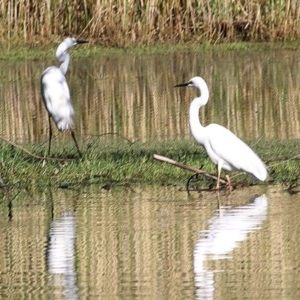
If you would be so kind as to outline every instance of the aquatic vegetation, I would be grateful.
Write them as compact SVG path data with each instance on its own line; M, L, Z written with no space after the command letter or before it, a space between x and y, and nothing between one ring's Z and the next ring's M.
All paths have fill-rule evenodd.
M174 184L184 187L191 173L185 170L157 161L152 157L155 153L169 157L185 164L200 168L208 172L215 173L215 166L211 163L204 150L196 144L189 141L175 141L155 143L129 143L125 141L121 142L104 143L98 142L87 145L83 152L83 159L76 159L76 151L73 144L62 146L54 145L52 157L60 158L59 160L49 159L44 160L33 157L22 150L4 142L0 143L0 185L1 189L14 188L29 188L35 186L41 187L50 185L54 187L69 188L79 188L85 185L95 184L102 188L109 188L114 185L151 184ZM300 184L299 140L285 141L277 141L261 141L254 149L268 165L270 176L265 184L282 184L287 187ZM237 171L236 176L232 176L232 182L239 184L261 184ZM34 145L28 145L26 149L42 157L46 150ZM66 156L73 152L74 157Z

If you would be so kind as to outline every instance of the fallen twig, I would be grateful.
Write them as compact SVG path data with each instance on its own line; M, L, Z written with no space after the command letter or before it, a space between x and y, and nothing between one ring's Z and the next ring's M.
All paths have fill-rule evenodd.
M154 153L154 158L157 160L168 163L180 168L190 171L194 173L200 174L217 181L217 176L214 175L199 169L191 166L186 165L182 163L176 161L167 157L155 154ZM220 183L227 184L227 181L223 179L220 178Z

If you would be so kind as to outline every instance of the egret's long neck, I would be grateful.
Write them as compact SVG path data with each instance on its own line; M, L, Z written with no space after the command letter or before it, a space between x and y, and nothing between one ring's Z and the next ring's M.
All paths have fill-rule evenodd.
M70 60L70 54L68 52L64 52L59 58L59 61L62 62L60 66L60 68L64 75L66 75L68 68Z
M202 86L200 90L201 95L193 100L190 105L189 112L189 119L190 127L192 134L197 141L201 143L201 136L203 128L204 128L200 122L199 115L200 108L205 105L208 102L209 96L208 86L204 87Z

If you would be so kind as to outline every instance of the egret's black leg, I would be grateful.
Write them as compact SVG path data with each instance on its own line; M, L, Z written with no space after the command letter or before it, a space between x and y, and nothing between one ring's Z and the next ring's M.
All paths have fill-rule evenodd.
M74 131L71 129L71 135L72 137L78 152L79 156L82 157L82 153L80 152L79 148L75 135Z
M51 119L50 114L48 120L49 118L49 138L48 151L48 155L50 155L51 146L52 134Z

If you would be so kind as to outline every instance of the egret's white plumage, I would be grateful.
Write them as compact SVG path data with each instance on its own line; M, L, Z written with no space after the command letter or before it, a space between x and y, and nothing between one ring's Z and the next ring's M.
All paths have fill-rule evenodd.
M87 43L87 41L78 40L69 36L57 47L56 56L61 63L60 67L54 66L50 66L42 73L41 80L41 88L42 98L49 115L49 142L48 155L50 152L52 135L51 122L51 117L60 131L70 130L73 139L79 154L81 157L81 153L78 146L73 129L74 127L74 110L71 101L69 89L65 76L67 72L70 60L70 54L66 51L70 48L78 44Z
M74 110L71 102L69 90L65 77L59 68L51 66L45 70L42 76L42 92L45 105L48 112L50 114L58 128L61 131L72 129L74 125L73 116L74 118Z
M203 145L212 162L217 165L218 171L217 189L219 189L219 182L221 170L224 169L229 171L234 170L241 170L251 174L258 179L262 181L266 180L268 173L265 165L259 157L254 153L252 149L228 129L218 124L210 124L206 127L201 125L199 118L199 111L201 107L207 104L209 97L209 92L208 87L203 78L198 76L192 78L186 83L176 85L175 87L188 86L195 87L199 89L201 95L193 100L190 105L189 112L189 120L191 133L199 144Z

